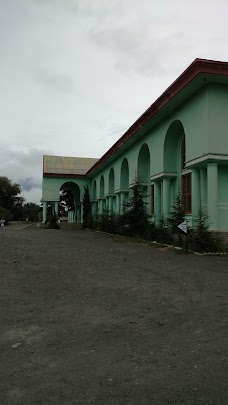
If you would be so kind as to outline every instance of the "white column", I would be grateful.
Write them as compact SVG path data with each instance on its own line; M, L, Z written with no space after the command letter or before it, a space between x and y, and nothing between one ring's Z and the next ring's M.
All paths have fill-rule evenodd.
M192 182L192 191L191 189L192 195L192 219L194 225L194 222L198 216L198 214L200 206L200 175L199 170L195 169L192 169L192 176L191 174Z
M207 166L207 176L208 204L208 221L210 229L214 230L218 229L218 167L216 163L209 163Z
M81 214L80 223L83 223L83 212L84 212L83 208L83 204L81 201Z
M55 211L57 218L59 213L59 211L58 213L59 209L59 203L57 200L55 203Z
M158 225L159 225L161 218L161 183L157 181L155 181L154 184L154 219L156 227Z
M44 224L47 220L47 202L45 201L43 201L43 216L42 221Z
M162 202L163 214L164 218L167 218L169 216L170 210L170 180L168 179L163 179L162 186L162 191L163 193L162 198Z
M113 211L113 196L109 196L108 199L109 197L108 202L108 208L110 215Z
M120 214L123 214L124 208L124 194L122 191L120 194Z
M200 168L200 190L201 202L203 209L207 202L207 173L206 169L202 168L201 170Z

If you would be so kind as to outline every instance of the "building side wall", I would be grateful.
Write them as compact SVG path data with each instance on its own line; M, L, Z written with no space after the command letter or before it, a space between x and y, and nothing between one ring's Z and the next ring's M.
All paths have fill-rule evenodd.
M91 193L91 181L88 179L84 178L80 179L76 179L67 177L43 177L42 192L42 197L43 201L53 202L55 201L59 201L60 197L60 189L64 183L70 182L78 185L80 189L80 197L81 199L84 193L84 186L88 185Z
M90 179L48 178L43 178L43 201L59 201L59 190L65 182L74 182L80 187L80 200L82 201L85 185L89 186L91 200L93 200L93 215L101 214L105 208L112 212L121 213L125 202L136 177L139 172L144 173L143 185L149 214L151 211L151 187L153 183L155 195L154 200L155 207L154 218L155 224L159 222L162 216L167 217L175 201L175 197L180 189L182 176L191 172L192 202L192 212L188 211L189 224L193 224L201 204L204 209L211 229L228 231L228 138L227 134L228 120L228 86L214 85L209 84L202 88L188 100L171 113L166 115L160 124L150 130L120 154L120 150L113 155L114 160L108 164L103 164ZM186 146L185 167L180 168L180 148L184 138ZM114 172L114 190L110 193L109 179L112 168ZM92 191L96 180L96 198L94 198Z
M208 96L209 100L208 113L208 125L209 129L208 133L209 145L209 153L214 154L228 154L228 86L226 85L212 84L208 86Z

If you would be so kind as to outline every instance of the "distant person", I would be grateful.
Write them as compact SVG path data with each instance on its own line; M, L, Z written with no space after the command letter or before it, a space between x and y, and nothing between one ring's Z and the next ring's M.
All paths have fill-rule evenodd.
M1 229L3 229L5 225L5 220L3 216L0 221L0 225Z

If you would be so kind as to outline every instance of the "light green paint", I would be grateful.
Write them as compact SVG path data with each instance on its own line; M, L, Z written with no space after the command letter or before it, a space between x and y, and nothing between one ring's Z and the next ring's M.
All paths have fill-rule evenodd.
M154 218L156 225L160 221L161 215L168 216L181 186L181 175L192 171L192 216L187 216L190 222L197 214L200 204L205 209L211 229L228 230L228 112L228 86L217 84L209 84L205 81L205 86L175 108L173 101L171 114L168 107L162 119L157 120L158 124L154 126L152 121L147 123L144 128L140 128L137 134L122 147L103 164L88 178L73 179L67 178L52 178L44 177L43 182L43 201L52 202L59 201L59 191L62 185L68 181L76 183L80 189L80 202L84 193L84 186L88 184L93 205L92 214L102 213L105 207L112 211L119 213L126 198L126 193L133 184L137 175L142 178L149 212L151 208L151 183L154 182L155 188L155 213ZM181 142L185 136L186 146L186 169L182 171L180 163L180 156Z

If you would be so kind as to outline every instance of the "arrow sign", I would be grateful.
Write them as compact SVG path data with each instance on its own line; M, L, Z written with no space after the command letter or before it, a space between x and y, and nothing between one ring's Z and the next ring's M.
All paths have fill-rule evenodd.
M185 233L187 234L187 222L185 219L185 221L178 225L177 227Z

